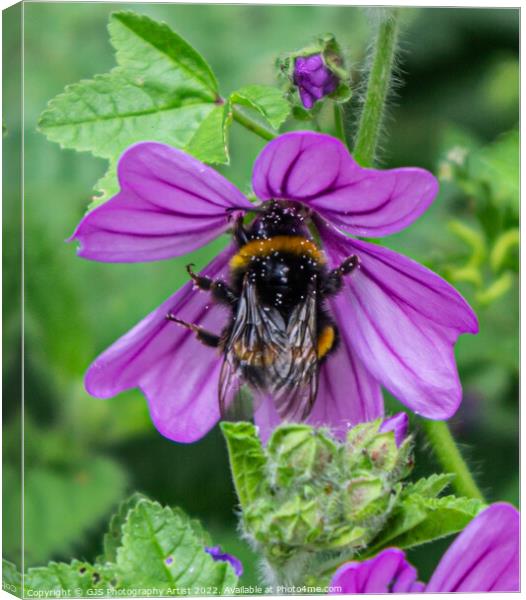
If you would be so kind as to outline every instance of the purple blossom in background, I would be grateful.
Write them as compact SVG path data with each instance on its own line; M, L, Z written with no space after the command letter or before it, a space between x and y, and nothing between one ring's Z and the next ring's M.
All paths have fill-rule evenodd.
M519 512L512 506L505 503L496 503L486 509L470 522L445 553L427 585L418 581L416 569L406 560L404 552L397 548L388 548L369 560L347 563L337 570L331 582L333 588L338 588L345 594L364 593L463 592L519 591Z
M220 546L216 546L212 547L205 547L205 551L216 561L221 561L230 563L236 575L236 576L240 577L243 573L243 566L240 560L234 556L230 554L223 552Z
M293 80L298 89L301 100L305 108L311 109L315 102L330 94L335 91L338 85L338 78L326 65L321 54L313 54L315 55L295 58Z
M273 199L300 202L311 210L313 224L317 227L330 267L337 267L349 255L358 255L361 267L348 276L343 290L326 304L340 329L340 348L320 366L318 393L307 423L330 426L335 433L347 431L348 425L383 417L382 385L414 412L431 419L449 419L457 410L462 394L452 347L461 333L477 333L477 319L471 308L453 287L426 268L394 251L346 236L382 237L405 229L427 209L437 194L438 184L433 175L420 168L401 168L384 171L359 167L340 140L315 132L294 132L279 136L265 147L255 162L252 181L254 192L263 203ZM118 170L121 192L83 218L71 239L80 242L79 255L88 259L112 262L137 262L167 259L193 251L227 230L236 216L254 208L244 195L219 173L184 152L159 143L147 142L131 146L119 160ZM202 346L192 333L165 320L168 313L220 333L228 317L226 312L190 281L96 359L86 374L86 390L95 397L106 398L138 386L146 395L154 424L165 437L181 442L195 442L219 421L218 390L221 356L213 349ZM264 439L281 420L270 398L258 407L254 417ZM228 277L228 262L237 250L232 242L200 274L216 279Z

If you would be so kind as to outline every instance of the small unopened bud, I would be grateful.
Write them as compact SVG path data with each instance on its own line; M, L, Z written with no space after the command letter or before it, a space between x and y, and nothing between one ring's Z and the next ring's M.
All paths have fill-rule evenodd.
M325 64L321 54L315 54L307 57L299 57L295 59L293 80L297 87L303 106L308 109L311 109L316 101L334 92L338 85L338 78L329 69Z
M347 101L351 94L348 75L340 48L333 35L327 34L318 38L314 43L296 52L288 54L278 60L278 65L290 99L295 104L297 109L307 115L317 102L328 96L334 100L341 102Z

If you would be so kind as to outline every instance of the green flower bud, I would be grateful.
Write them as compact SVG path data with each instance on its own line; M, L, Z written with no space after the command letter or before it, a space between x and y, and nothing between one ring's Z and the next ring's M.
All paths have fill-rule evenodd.
M254 426L244 423L223 423L223 430L228 443L233 476L242 507L241 523L244 533L258 552L262 553L273 571L288 572L292 582L301 563L303 575L320 560L361 551L381 530L396 504L402 487L399 481L408 474L412 466L411 439L407 437L397 444L394 431L380 431L381 419L373 422L361 424L350 430L344 443L332 438L328 431L301 424L283 424L274 431L266 448L262 446Z

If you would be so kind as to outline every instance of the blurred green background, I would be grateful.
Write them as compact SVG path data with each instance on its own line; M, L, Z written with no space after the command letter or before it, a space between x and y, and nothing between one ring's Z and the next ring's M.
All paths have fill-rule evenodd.
M24 101L25 171L25 566L74 557L92 560L100 551L101 536L114 504L136 489L165 504L178 505L205 523L216 541L245 562L244 584L254 583L258 569L252 552L236 535L236 505L223 442L217 428L198 444L178 445L161 437L151 424L142 395L135 390L107 401L93 399L83 390L82 375L93 358L187 280L184 265L192 261L202 268L225 242L226 237L188 257L150 264L100 264L76 258L74 246L64 243L84 213L95 181L105 172L105 161L57 147L36 131L36 120L50 98L61 92L65 85L109 70L115 63L105 26L111 10L129 8L166 22L202 53L217 75L224 95L248 83L275 83L273 66L276 55L304 46L315 34L332 31L348 54L356 82L371 43L371 25L366 11L360 8L315 6L200 5L75 3L31 3L24 5L25 93ZM456 284L477 311L481 327L479 336L463 336L456 347L465 400L451 424L488 499L518 502L518 188L519 10L404 8L397 84L391 98L380 155L381 166L417 165L431 169L442 178L441 194L432 208L409 229L382 242L435 269ZM4 257L4 556L20 565L19 503L20 385L20 351L19 312L14 300L20 280L20 258L15 241L21 204L15 187L6 182L4 201L5 252ZM231 135L231 166L219 169L243 190L249 191L252 162L264 143L235 123ZM448 541L411 554L425 580ZM6 149L15 151L22 127L15 111L5 111ZM417 428L417 474L430 473L436 466ZM14 58L18 31L14 19L3 42ZM5 88L4 105L17 102L16 88ZM323 127L331 128L330 110L321 115ZM390 411L402 406L389 398Z

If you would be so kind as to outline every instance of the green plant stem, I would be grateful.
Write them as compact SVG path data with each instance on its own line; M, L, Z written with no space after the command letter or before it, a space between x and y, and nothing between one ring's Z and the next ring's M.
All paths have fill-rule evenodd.
M237 105L232 105L232 112L234 120L249 130L266 140L273 140L278 134L270 128L255 120L242 108Z
M375 152L381 128L385 102L390 84L392 67L394 60L398 31L398 9L390 9L389 15L382 20L378 30L371 67L369 74L365 99L360 117L356 135L353 156L361 166L370 166L374 163Z
M429 443L433 449L435 455L445 472L452 473L456 475L453 485L457 492L461 495L472 498L476 498L485 501L484 497L477 485L451 433L448 425L446 421L434 421L421 419L420 422L425 432Z
M333 106L334 116L334 120L336 135L341 140L348 145L348 140L346 139L344 121L344 116L342 107L339 103L334 103Z

